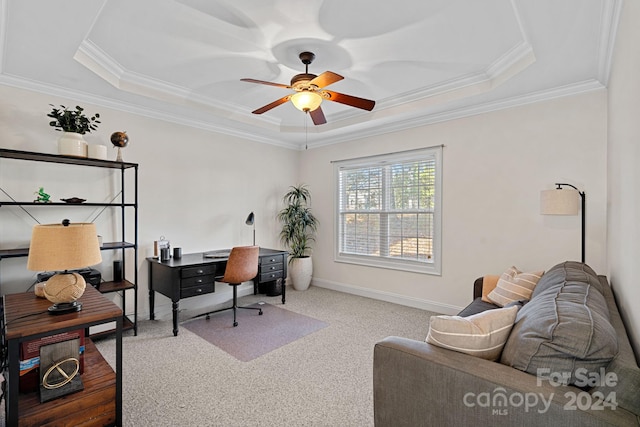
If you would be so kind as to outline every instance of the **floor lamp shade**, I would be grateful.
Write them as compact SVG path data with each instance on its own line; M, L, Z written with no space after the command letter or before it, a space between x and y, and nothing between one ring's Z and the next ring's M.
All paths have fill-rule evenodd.
M89 223L81 223L71 224L68 220L64 220L62 224L37 225L33 227L27 265L28 270L39 271L64 271L64 273L54 275L44 284L44 296L56 305L48 310L52 312L63 311L80 311L81 304L74 302L83 294L86 284L83 277L76 273L68 273L67 270L82 268L98 264L102 261L95 224Z
M586 202L586 196L585 192L581 191L571 184L560 183L556 183L556 189L541 191L540 198L540 213L544 215L577 215L581 210L581 261L585 263L585 238L586 224L585 220ZM562 189L566 186L571 189Z
M578 215L579 209L579 192L572 189L568 190L562 189L555 189L551 190L545 190L541 191L540 200L540 213L544 215Z

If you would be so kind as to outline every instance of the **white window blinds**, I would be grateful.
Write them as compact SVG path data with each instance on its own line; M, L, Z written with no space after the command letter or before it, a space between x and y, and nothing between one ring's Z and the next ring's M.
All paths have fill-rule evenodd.
M435 273L439 273L440 197L441 147L413 151L339 162L335 166L337 187L336 248L336 260L385 267Z

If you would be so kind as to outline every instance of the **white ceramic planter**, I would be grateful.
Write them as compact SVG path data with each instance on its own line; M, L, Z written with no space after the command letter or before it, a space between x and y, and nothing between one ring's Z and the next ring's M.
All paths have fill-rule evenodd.
M64 132L62 136L58 140L58 154L65 155L77 157L87 157L87 144L84 139L82 134L70 132Z
M303 258L291 258L288 268L288 277L292 280L294 289L300 291L307 290L311 282L313 266L311 256Z

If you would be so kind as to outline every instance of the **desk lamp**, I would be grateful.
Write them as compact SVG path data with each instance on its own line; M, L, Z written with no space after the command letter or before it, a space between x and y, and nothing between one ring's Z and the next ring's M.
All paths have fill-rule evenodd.
M33 227L27 265L28 269L34 271L58 271L58 273L51 277L44 285L43 293L46 298L54 304L48 309L51 314L59 314L80 311L83 304L76 300L81 297L84 292L86 285L84 278L76 272L70 272L69 270L88 267L101 263L102 261L95 224L91 223L72 223L66 219L60 224L37 225Z
M253 246L255 246L255 217L254 212L250 212L250 213L245 221L246 225L252 225L253 227Z

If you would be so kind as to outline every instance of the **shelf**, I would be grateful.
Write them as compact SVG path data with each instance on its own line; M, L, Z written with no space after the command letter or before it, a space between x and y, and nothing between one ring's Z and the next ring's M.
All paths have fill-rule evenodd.
M12 249L0 249L0 260L4 258L10 258L23 257L28 256L29 248L16 248ZM113 250L131 248L135 248L135 244L128 242L108 242L103 244L100 250Z
M131 281L125 280L116 283L111 281L102 283L99 288L100 293L107 293L118 292L121 298L121 307L127 307L127 295L133 294L134 302L134 312L130 320L126 318L125 329L133 329L137 335L138 291L136 284L138 280L138 164L136 163L85 158L72 156L6 149L0 148L0 159L24 160L41 163L49 163L110 169L120 176L120 197L107 202L101 202L67 203L59 199L48 203L41 203L33 200L21 202L8 195L9 201L0 201L0 206L19 206L28 214L33 217L24 207L28 207L39 210L42 208L51 207L79 208L83 207L102 208L98 216L107 208L119 208L120 212L113 212L114 216L120 213L121 237L112 237L121 239L121 241L103 243L100 250L105 251L120 250L123 261L128 250L133 250L133 277ZM12 258L27 257L29 253L28 243L22 248L14 248L0 249L0 261L5 258ZM125 197L125 183L133 179L133 204L130 197ZM128 219L131 212L135 216L132 222ZM133 237L134 243L126 242ZM131 207L133 211L127 211Z
M40 403L38 392L24 393L19 393L19 425L48 425L53 422L60 425L73 425L84 424L88 420L96 421L94 425L109 425L115 423L116 419L115 407L116 389L116 374L97 349L91 339L85 338L85 368L81 378L85 389L44 403Z
M135 286L134 284L126 280L120 282L116 282L110 281L101 282L98 288L99 292L104 293L118 292L129 289L133 289Z
M54 163L79 165L117 169L138 168L138 163L121 162L77 157L53 154L42 153L5 149L0 149L0 158L9 158L23 160L29 160Z
M79 203L51 202L46 203L38 202L28 202L0 201L0 206L57 206L78 207L82 206L103 207L123 207L121 206L130 207L135 207L135 203L92 203L94 202L86 203L87 202Z

